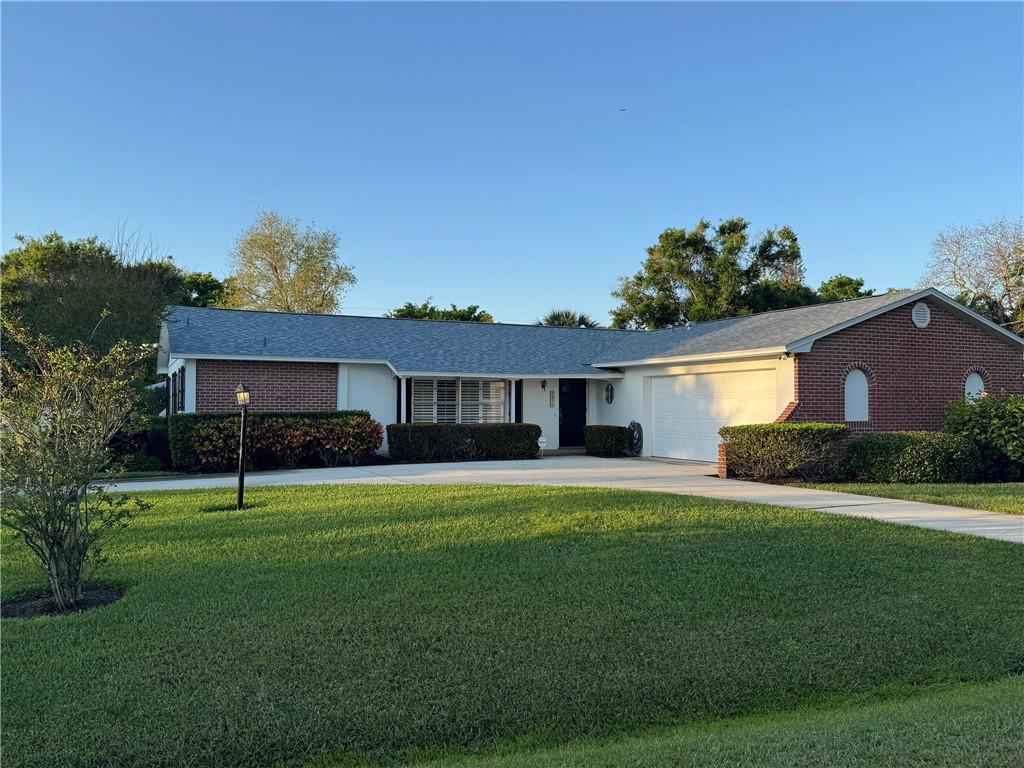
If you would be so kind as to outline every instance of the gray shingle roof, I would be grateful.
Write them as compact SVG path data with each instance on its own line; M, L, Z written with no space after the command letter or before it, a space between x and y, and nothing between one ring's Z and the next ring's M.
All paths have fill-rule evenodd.
M679 327L649 332L637 338L624 339L598 356L594 361L597 365L654 358L723 353L743 350L784 347L804 338L827 330L835 326L886 307L898 305L922 291L898 291L864 298L761 313L745 316L693 324L691 328Z
M167 323L169 350L172 357L217 356L388 361L398 372L551 375L583 375L596 373L591 364L603 351L625 337L643 336L645 332L382 318L336 315L297 314L183 307L170 307Z
M399 373L422 373L575 376L599 373L594 367L641 360L790 347L800 340L925 295L952 301L933 290L894 292L871 297L707 322L650 332L398 319L335 315L297 314L183 307L171 307L167 321L167 350L173 358L189 356L386 361Z

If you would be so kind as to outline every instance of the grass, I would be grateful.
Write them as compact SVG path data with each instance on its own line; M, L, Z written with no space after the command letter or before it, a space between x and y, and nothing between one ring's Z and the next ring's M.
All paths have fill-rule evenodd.
M4 621L2 630L4 766L26 766L293 765L323 754L353 764L482 754L509 746L538 749L591 739L623 738L652 729L812 707L870 704L935 685L996 680L1020 669L1024 652L1024 546L804 511L677 496L593 489L407 486L251 488L251 509L231 512L231 489L146 494L153 506L108 548L110 561L95 578L126 590L120 602L78 615ZM41 576L22 551L4 537L2 594L5 600L40 589Z
M906 699L858 706L742 718L705 725L678 727L617 741L577 744L542 750L507 750L483 757L446 758L417 764L417 768L658 768L673 766L692 768L785 768L878 768L882 765L903 768L1017 768L1024 763L1024 736L1021 723L1024 710L1024 678L1017 677L994 683L943 688ZM340 764L334 759L310 761L307 768L328 768Z
M866 483L846 482L842 483L797 483L801 486L826 490L948 505L967 508L1024 515L1024 482L968 484L964 483L930 484Z

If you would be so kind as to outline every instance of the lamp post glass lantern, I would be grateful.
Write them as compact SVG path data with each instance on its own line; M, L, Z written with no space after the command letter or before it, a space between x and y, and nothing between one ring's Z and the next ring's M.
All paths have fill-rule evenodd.
M242 509L244 501L244 489L246 454L247 413L250 400L250 391L240 383L235 391L237 403L241 409L240 439L238 471L237 509Z

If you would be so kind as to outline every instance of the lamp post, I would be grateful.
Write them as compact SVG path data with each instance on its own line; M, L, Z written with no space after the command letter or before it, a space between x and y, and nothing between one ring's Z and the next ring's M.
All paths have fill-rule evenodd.
M247 388L240 384L235 391L237 404L241 407L241 419L238 473L237 504L236 508L240 510L243 508L246 452L247 414L250 401L250 394Z

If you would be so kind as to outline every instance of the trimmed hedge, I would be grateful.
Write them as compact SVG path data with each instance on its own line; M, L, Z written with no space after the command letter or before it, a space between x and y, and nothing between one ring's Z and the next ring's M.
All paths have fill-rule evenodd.
M618 457L626 454L629 442L629 427L605 425L590 425L585 427L585 448L588 455L603 457Z
M248 468L263 469L326 466L361 463L372 457L382 445L384 428L365 411L325 411L321 412L250 412L248 428ZM206 414L176 414L169 418L169 439L172 462L175 468L187 471L216 472L233 470L237 467L240 416L238 412Z
M979 478L991 481L1024 479L1024 395L995 394L951 404L946 414L943 429L947 433L960 435L971 439L979 450L981 462Z
M848 433L846 425L821 423L783 422L778 423L729 426L721 428L719 432L726 446L726 460L730 471L739 477L772 481L795 477L807 479L832 478L835 474L841 452L841 447Z
M920 483L943 483L970 482L977 478L980 466L979 450L972 440L964 436L941 432L906 431L868 434L853 442L849 447L842 463L843 474L851 479L869 482Z
M387 427L389 453L392 460L410 462L438 462L536 458L539 451L537 441L541 434L541 428L535 424L515 423L480 424L443 424L422 423L418 424L392 424Z

